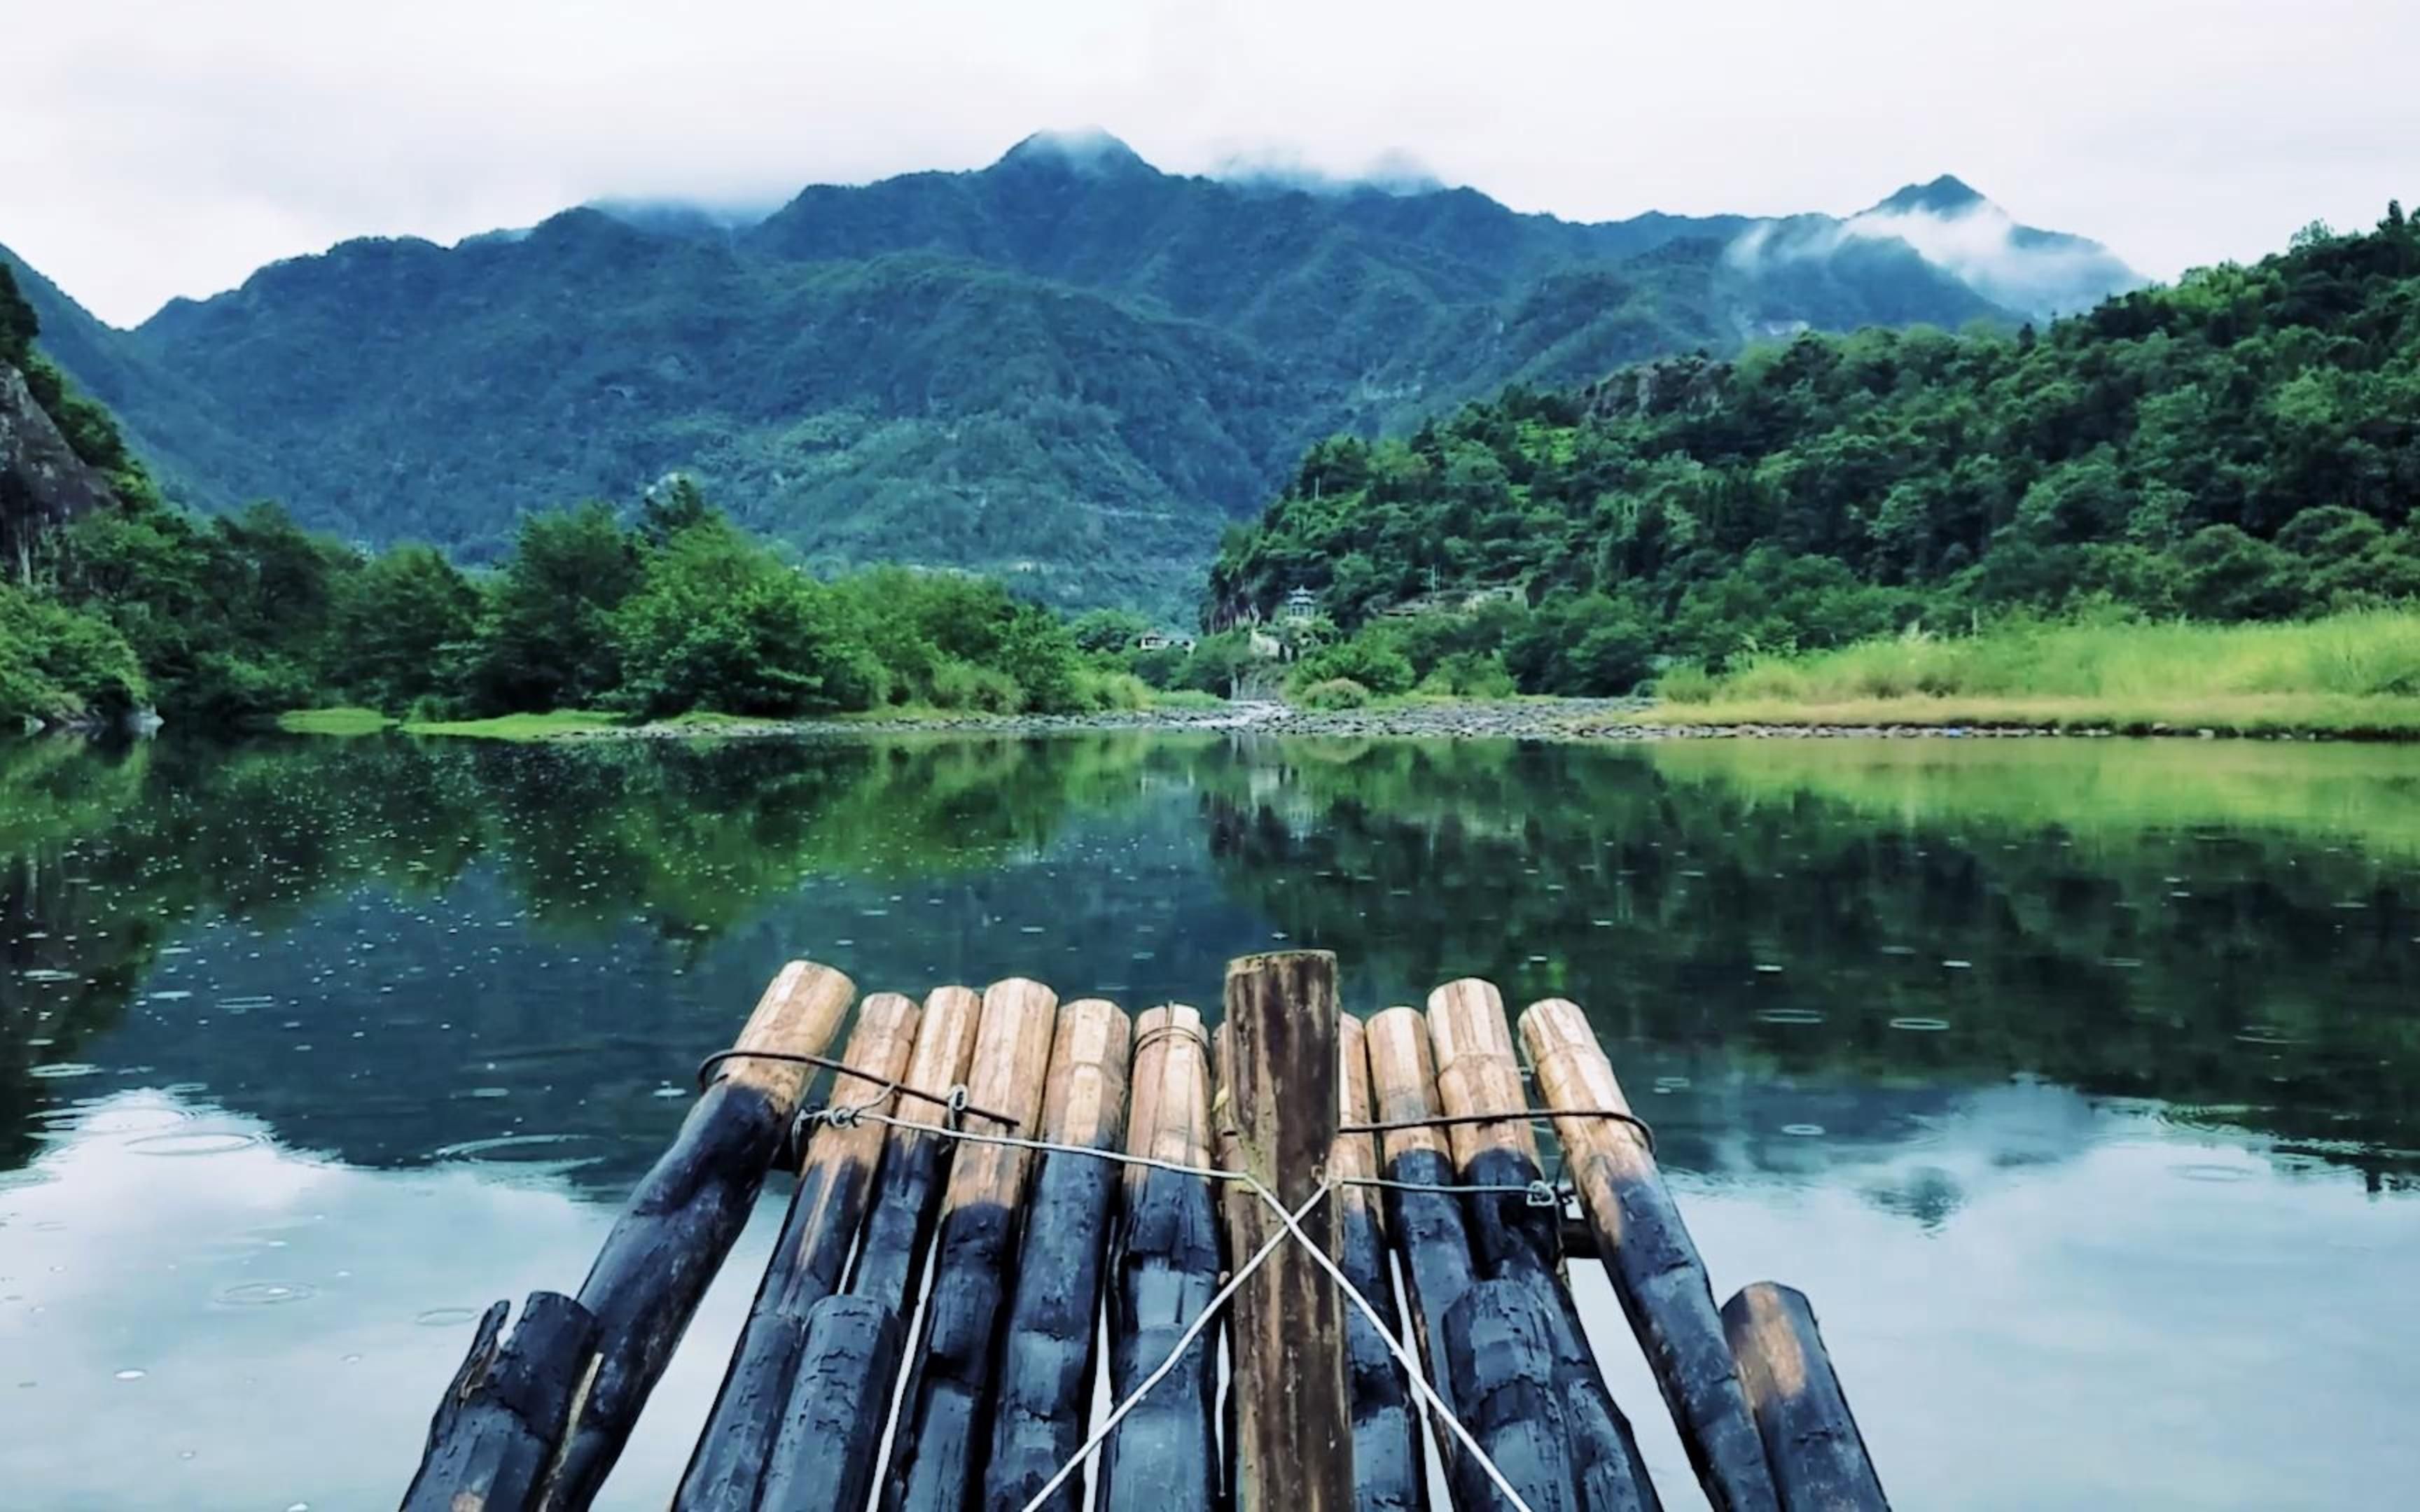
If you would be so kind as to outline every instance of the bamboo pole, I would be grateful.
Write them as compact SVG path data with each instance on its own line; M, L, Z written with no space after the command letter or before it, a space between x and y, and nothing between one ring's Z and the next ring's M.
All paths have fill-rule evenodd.
M1018 1512L1081 1445L1090 1423L1103 1265L1118 1167L1109 1161L1066 1149L1044 1153L1032 1180L1013 1300L1009 1307L982 1504L989 1512ZM1115 1151L1125 1121L1130 1029L1126 1013L1109 1002L1086 998L1060 1010L1042 1115L1045 1139L1077 1149ZM1071 1478L1046 1505L1055 1512L1077 1512L1084 1500L1081 1478Z
M1395 1006L1372 1017L1365 1037L1378 1122L1406 1125L1385 1133L1380 1141L1383 1174L1393 1184L1384 1192L1387 1227L1403 1258L1414 1333L1432 1385L1447 1402L1458 1402L1459 1383L1445 1350L1447 1315L1476 1278L1465 1215L1458 1196L1447 1190L1458 1182L1450 1142L1444 1130L1419 1124L1441 1115L1427 1026L1418 1010ZM1450 1466L1455 1457L1452 1440L1441 1431L1437 1438Z
M1442 1342L1461 1376L1460 1418L1487 1458L1533 1512L1574 1512L1598 1504L1583 1486L1580 1432L1573 1418L1578 1405L1560 1388L1557 1373L1556 1309L1531 1277L1479 1280L1462 1293L1445 1317ZM1511 1505L1471 1456L1465 1454L1454 1463L1450 1486L1458 1512L1505 1512Z
M595 1319L601 1358L544 1496L551 1507L580 1508L591 1502L615 1460L704 1292L745 1223L775 1153L813 1076L812 1068L777 1059L728 1059L693 1106L675 1140L636 1189L603 1244L577 1299ZM852 982L835 969L794 961L769 983L733 1049L814 1056L827 1049L856 994Z
M764 1472L786 1410L809 1310L833 1292L841 1282L888 1130L880 1123L818 1128L811 1137L789 1210L724 1380L673 1504L681 1512L751 1512L757 1505ZM921 1012L912 999L887 992L865 998L843 1059L863 1075L839 1075L830 1097L832 1107L889 1113L893 1100L887 1086L906 1072Z
M1545 1335L1555 1356L1553 1382L1568 1429L1583 1507L1632 1509L1659 1505L1627 1420L1612 1399L1559 1267L1559 1203L1533 1204L1528 1191L1541 1180L1537 1142L1500 994L1488 982L1468 979L1440 986L1430 996L1428 1022L1436 1057L1439 1096L1449 1116L1506 1115L1493 1121L1459 1123L1450 1130L1459 1175L1466 1184L1495 1189L1467 1194L1475 1259L1486 1279L1522 1281L1535 1288L1549 1324ZM1530 1337L1528 1330L1515 1329L1502 1336L1518 1341Z
M787 1408L764 1478L760 1505L767 1512L865 1512L898 1379L912 1302L919 1288L954 1141L923 1129L942 1127L947 1110L924 1099L905 1099L887 1141L848 1294L826 1299L810 1310ZM969 988L949 986L928 994L904 1085L939 1097L965 1082L981 1011L982 997Z
M1200 1176L1130 1165L1124 1178L1109 1316L1109 1365L1112 1395L1125 1400L1171 1353L1179 1336L1201 1316L1220 1284L1219 1218L1210 1181ZM1102 1512L1216 1512L1219 1499L1215 1334L1206 1333L1190 1345L1181 1363L1130 1412L1104 1445L1095 1501ZM1211 1164L1209 1045L1197 1009L1172 1004L1144 1012L1137 1022L1126 1152L1199 1169Z
M850 1282L850 1291L904 1317L916 1297L954 1142L940 1135L918 1131L941 1128L949 1117L946 1108L923 1098L902 1100L897 1119L918 1128L892 1128L886 1142L872 1207ZM933 1096L945 1096L967 1080L982 1012L983 995L965 986L945 986L929 993L904 1085ZM976 1132L998 1132L980 1119L970 1121Z
M1640 1131L1617 1119L1558 1116L1556 1128L1597 1242L1597 1250L1668 1406L1701 1486L1715 1512L1767 1512L1777 1504L1774 1477L1700 1258ZM1631 1111L1617 1078L1582 1011L1569 1001L1550 999L1532 1005L1522 1016L1521 1032L1545 1101L1552 1109Z
M470 1350L432 1419L423 1463L402 1499L402 1512L454 1512L463 1505L506 1509L533 1505L561 1438L597 1362L596 1320L576 1301L556 1293L538 1292L526 1299L520 1320L508 1339L501 1336L508 1304L498 1301L482 1318Z
M1348 1387L1352 1422L1357 1512L1425 1512L1427 1485L1418 1417L1403 1368L1369 1319L1357 1308L1346 1313ZM1342 1184L1378 1177L1378 1144L1371 1134L1339 1134L1331 1146L1326 1170L1337 1185L1337 1259L1342 1270L1373 1304L1389 1335L1401 1333L1379 1195L1369 1186ZM1346 1126L1373 1121L1371 1068L1361 1021L1346 1013L1338 1019L1339 1121Z
M1802 1292L1766 1281L1745 1288L1726 1304L1721 1311L1730 1350L1737 1358L1784 1512L1887 1512L1888 1503L1823 1342L1811 1306Z
M1016 1256L1031 1151L969 1140L955 1153L943 1203L921 1356L915 1365L898 1424L884 1500L886 1512L962 1512L980 1483L984 1411L992 1381L999 1332L995 1326ZM1017 1119L1015 1134L1031 1138L1036 1130L1049 1061L1058 999L1048 987L1021 978L994 983L986 992L969 1087L973 1103Z
M1345 1512L1355 1504L1353 1444L1344 1365L1343 1297L1315 1260L1289 1240L1235 1293L1231 1323L1236 1413L1237 1504L1241 1512ZM1224 1010L1230 1047L1219 1121L1235 1129L1239 1164L1291 1211L1311 1198L1338 1129L1336 957L1322 950L1245 957L1229 963ZM1231 1254L1249 1257L1285 1224L1259 1199L1228 1203ZM1333 1198L1313 1205L1299 1224L1309 1242L1334 1253Z

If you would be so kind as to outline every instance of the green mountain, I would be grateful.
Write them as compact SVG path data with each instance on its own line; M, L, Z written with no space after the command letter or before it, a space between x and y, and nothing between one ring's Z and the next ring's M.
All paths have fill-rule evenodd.
M2420 229L2393 206L2375 232L2342 236L2313 226L2284 255L2192 272L2174 286L2127 293L2036 332L1866 330L1848 336L1808 334L1730 360L1668 358L1560 393L1515 390L1376 446L1348 435L1314 447L1258 523L1230 534L1213 568L1207 618L1220 625L1268 618L1297 589L1344 628L1385 623L1414 644L1403 682L1446 655L1480 658L1529 691L1621 691L1659 654L1718 666L1745 651L1815 647L2009 609L2092 609L2220 620L2272 619L2420 598ZM1390 609L1459 608L1491 587L1486 612L1379 619Z
M1124 601L1167 610L1187 599L1224 525L1258 509L1308 443L1331 432L1392 433L1512 381L1566 386L1662 352L1724 352L1808 328L2016 321L2033 307L1990 295L1919 244L1974 245L1938 230L1985 202L1885 206L1848 220L1650 217L1595 225L1516 213L1468 189L1302 188L1163 175L1109 136L1037 135L981 172L912 174L861 187L815 186L756 223L674 205L605 205L445 248L414 239L364 239L261 269L240 289L201 301L176 301L132 332L106 329L39 277L23 279L55 361L118 414L172 494L211 508L275 496L303 523L367 542L425 538L475 562L503 552L521 514L584 497L628 499L670 469L692 471L742 525L787 539L818 565L880 559L995 571L1056 602ZM2135 279L2103 252L2100 287L2064 294L2083 302Z

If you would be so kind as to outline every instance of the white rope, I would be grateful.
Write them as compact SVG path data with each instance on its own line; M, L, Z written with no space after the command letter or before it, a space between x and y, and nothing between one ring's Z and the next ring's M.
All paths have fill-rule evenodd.
M857 1105L837 1105L817 1111L810 1120L845 1128L863 1121L914 1133L1046 1153L1077 1155L1222 1182L1249 1181L1243 1173L1218 1167L1194 1165L1160 1158L1024 1136L983 1133L918 1121L876 1111L878 1103ZM1330 1186L1397 1190L1443 1195L1535 1195L1543 1189L1560 1196L1575 1191L1568 1183L1533 1182L1528 1184L1407 1182L1376 1177L1330 1177Z
M1148 1167L1217 1181L1244 1180L1240 1173L1215 1167L1190 1165L1178 1162L1086 1146L1014 1135L984 1134L919 1122L862 1108L829 1108L820 1118L842 1124L860 1120L949 1138L1048 1153L1061 1153L1090 1157L1119 1164Z
M1449 1406L1426 1380L1415 1356L1387 1327L1374 1306L1319 1245L1298 1226L1298 1213L1290 1212L1273 1192L1253 1177L1243 1174L1255 1192L1278 1214L1289 1231L1357 1307L1404 1368L1411 1384L1451 1431L1517 1512L1534 1512Z
M1271 1232L1261 1247L1208 1303L1179 1337L1167 1358L1118 1404L1084 1443L1025 1504L1020 1512L1039 1512L1051 1496L1092 1458L1109 1435L1174 1368L1235 1292L1276 1251L1287 1236L1286 1228ZM1323 1183L1302 1205L1304 1213L1327 1196L1329 1189Z
M1534 1512L1424 1375L1416 1355L1386 1325L1374 1306L1300 1226L1299 1218L1331 1193L1334 1184L1324 1180L1298 1209L1290 1211L1270 1189L1250 1173L1186 1164L1085 1146L1004 1134L982 1134L896 1118L866 1106L830 1108L820 1117L839 1126L863 1120L945 1137L1043 1152L1084 1156L1218 1181L1243 1181L1276 1212L1283 1224L1226 1283L1181 1335L1166 1359L1132 1392L1020 1510L1035 1512L1095 1455L1109 1434L1168 1376L1246 1281L1265 1263L1287 1236L1295 1239L1359 1310L1405 1371L1407 1381L1480 1466L1516 1512ZM1373 1178L1345 1178L1344 1182L1357 1185L1399 1185L1432 1192L1525 1192L1532 1189L1497 1186L1451 1186L1385 1182Z

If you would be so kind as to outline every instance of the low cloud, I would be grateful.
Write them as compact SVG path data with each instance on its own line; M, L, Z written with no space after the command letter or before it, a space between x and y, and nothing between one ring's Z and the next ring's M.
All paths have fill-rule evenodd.
M1357 173L1334 173L1313 165L1299 149L1266 147L1233 152L1220 159L1209 171L1208 177L1247 187L1278 190L1295 190L1317 194L1343 194L1366 190L1399 195L1435 192L1448 187L1440 177L1413 154L1399 149L1384 152Z
M2141 285L2146 280L2099 243L2078 237L2030 230L1987 198L1975 197L1949 208L1885 204L1841 220L1812 216L1761 224L1737 237L1726 254L1736 266L1750 269L1776 260L1823 259L1854 241L1900 241L2005 309L2040 319L2088 308L2112 293Z

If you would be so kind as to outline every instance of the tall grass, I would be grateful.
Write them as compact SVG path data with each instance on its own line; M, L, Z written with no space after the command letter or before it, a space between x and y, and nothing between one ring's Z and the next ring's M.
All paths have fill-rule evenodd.
M2420 733L2420 612L2375 610L2291 624L2054 624L2015 620L1962 638L1916 631L1807 656L1759 657L1721 677L1665 677L1663 713L1685 721L2102 724L2113 727L2163 723L2266 732L2300 728L2387 733Z

